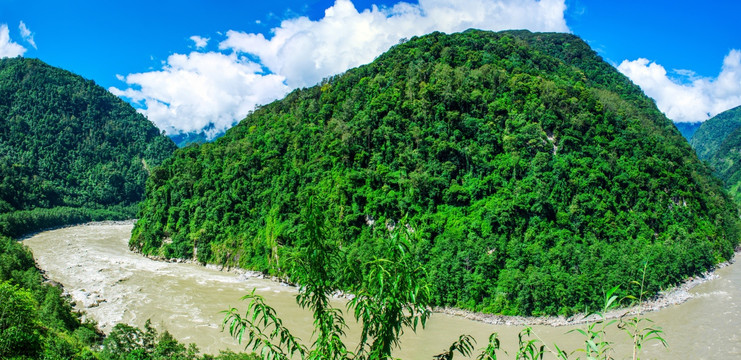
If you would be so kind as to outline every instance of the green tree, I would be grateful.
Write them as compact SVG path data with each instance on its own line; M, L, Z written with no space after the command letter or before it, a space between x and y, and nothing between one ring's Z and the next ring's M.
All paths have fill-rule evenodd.
M31 293L7 282L0 282L0 358L14 359L19 358L36 358L42 351L42 344L44 329L40 322L36 311L37 305Z
M303 344L286 329L272 307L264 303L263 298L253 292L242 299L249 301L244 317L235 307L227 311L224 322L231 335L240 341L245 340L245 345L268 359L286 359L296 356L307 359L389 359L393 350L399 346L399 338L406 327L416 332L417 326L424 326L429 315L428 304L429 298L428 289L424 282L424 272L416 259L406 228L400 227L380 240L379 247L385 249L372 261L358 265L349 259L318 214L316 208L309 203L304 213L308 221L301 227L302 241L291 258L291 279L299 284L298 305L313 312L315 341L310 347ZM346 326L342 310L332 307L330 300L332 295L340 291L345 276L359 280L354 290L355 296L348 304L348 309L363 326L358 347L354 353L348 350L343 342Z

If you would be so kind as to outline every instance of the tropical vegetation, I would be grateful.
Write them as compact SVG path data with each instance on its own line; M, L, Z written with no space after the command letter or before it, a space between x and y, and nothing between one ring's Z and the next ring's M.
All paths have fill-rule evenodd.
M704 122L695 135L690 143L697 152L700 159L707 161L714 171L714 175L723 181L726 189L737 204L741 205L741 106L723 112Z
M33 59L0 59L0 211L0 359L195 359L214 357L198 355L197 349L180 344L167 332L159 334L148 325L144 331L119 324L107 338L92 321L86 320L72 306L60 287L46 280L37 267L29 250L19 242L11 238L50 227L107 219L125 219L133 217L144 192L144 184L149 172L171 154L175 145L129 105L88 80ZM219 359L251 359L246 355L223 353Z
M622 285L616 295L622 297L636 290L629 280L636 279L648 260L645 286L650 295L731 257L740 237L736 206L671 122L639 88L603 60L584 41L573 35L522 31L490 32L473 30L451 35L435 33L401 42L371 63L325 80L316 86L291 92L285 99L260 107L215 142L182 148L152 172L129 247L145 254L181 258L258 270L292 278L287 261L301 251L301 212L311 198L330 224L332 240L360 261L368 261L385 248L382 235L402 225L419 236L410 246L429 271L430 304L506 314L569 314L601 308L602 298L596 290L605 284Z
M129 105L93 82L64 70L50 66L36 59L8 58L0 60L0 233L13 236L33 230L74 222L114 218L132 218L144 193L144 185L149 173L174 151L175 145L150 122Z

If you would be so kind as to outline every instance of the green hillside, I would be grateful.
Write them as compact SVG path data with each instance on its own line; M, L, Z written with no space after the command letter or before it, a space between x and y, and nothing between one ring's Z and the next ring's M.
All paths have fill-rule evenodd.
M90 218L133 217L136 204L143 198L145 182L149 172L171 154L176 147L172 141L161 134L155 126L129 105L93 82L64 70L52 67L36 59L15 58L0 60L0 233L16 236L20 232L36 229L36 225L47 225L83 221Z
M697 130L690 141L690 143L695 150L698 156L702 160L709 160L719 154L719 151L722 144L733 132L741 126L741 106L740 106L721 113L706 121Z
M329 223L331 237L356 260L372 259L388 230L403 225L415 238L438 304L508 314L569 313L602 304L603 289L622 284L622 292L638 293L628 282L640 279L645 262L649 264L645 279L651 293L729 258L739 240L736 207L671 123L639 89L574 35L515 31L496 33L472 30L450 35L435 33L400 43L371 63L331 78L314 87L294 91L284 99L259 108L216 142L180 149L148 179L147 193L129 246L147 254L187 258L277 273L291 255L304 219L301 214L310 198Z
M720 113L705 122L698 130L690 143L696 150L700 158L707 161L715 171L715 175L719 177L724 183L726 188L737 204L741 204L741 106Z
M117 324L107 338L94 323L73 309L62 288L49 283L37 268L31 253L23 244L9 237L52 226L104 219L131 218L144 193L144 185L149 172L173 152L176 145L129 105L99 86L76 75L32 59L0 59L0 204L0 359L19 359L202 359L195 348L188 348L174 340L167 331L159 334L149 326L142 330L122 324ZM215 358L251 359L248 355L225 353Z

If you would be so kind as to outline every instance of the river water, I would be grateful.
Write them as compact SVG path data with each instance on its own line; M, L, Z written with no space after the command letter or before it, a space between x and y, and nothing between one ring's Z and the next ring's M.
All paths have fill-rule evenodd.
M39 233L23 241L31 249L40 268L46 271L47 277L62 284L76 302L77 306L98 322L101 329L108 332L118 321L141 327L148 318L159 331L166 329L182 342L195 344L205 353L217 353L220 349L245 350L226 332L222 331L223 311L231 307L245 309L246 305L240 298L254 289L275 307L289 329L306 343L311 343L312 314L299 308L295 301L296 289L269 280L249 277L193 264L159 262L141 256L128 250L127 246L132 224L89 224ZM741 266L734 264L717 271L715 280L703 283L690 290L691 297L687 302L646 314L656 326L660 326L669 345L666 349L657 343L650 343L642 349L641 358L674 359L692 359L741 358L741 339L737 331L741 318ZM462 334L470 334L477 339L477 348L483 348L490 334L497 331L502 341L502 347L512 356L516 350L518 334L524 326L493 325L443 314L433 314L425 329L416 333L408 332L402 337L402 349L394 354L402 359L430 359L444 350ZM584 347L582 337L569 331L587 325L558 327L533 326L536 335L550 346L555 343L570 351ZM629 358L631 354L630 340L626 334L613 328L607 339L616 343L616 358ZM346 342L350 347L355 347L359 332L357 324L351 324ZM337 299L335 305L344 309L343 300Z

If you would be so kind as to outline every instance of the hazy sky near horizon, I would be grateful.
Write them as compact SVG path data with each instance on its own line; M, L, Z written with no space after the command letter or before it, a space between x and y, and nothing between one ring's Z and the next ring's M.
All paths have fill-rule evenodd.
M213 134L231 127L257 105L277 99L296 87L311 86L323 78L369 62L401 39L440 30L449 33L475 28L490 30L521 29L575 33L589 43L600 55L639 85L674 122L703 121L718 113L741 104L741 21L741 1L697 1L503 0L427 0L400 2L391 0L227 1L129 1L125 2L0 0L0 57L30 56L90 78L134 105L167 133L196 132L206 128Z

